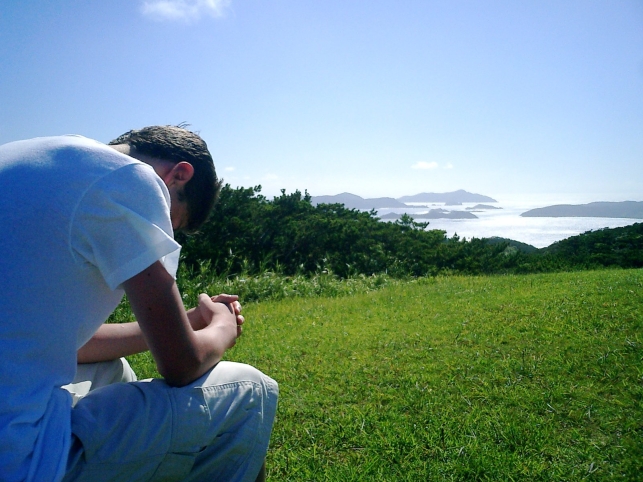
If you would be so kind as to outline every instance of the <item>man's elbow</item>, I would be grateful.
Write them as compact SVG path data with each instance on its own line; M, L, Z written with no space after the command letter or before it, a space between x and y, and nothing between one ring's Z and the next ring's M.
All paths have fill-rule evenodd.
M159 367L159 372L167 384L173 387L182 387L188 385L197 379L201 376L198 372L190 372L180 371L168 369L162 369Z
M180 365L176 364L167 365L157 364L158 371L168 385L175 387L182 387L190 384L202 376L213 367L217 363L207 363L201 360L193 359L188 362L184 359Z

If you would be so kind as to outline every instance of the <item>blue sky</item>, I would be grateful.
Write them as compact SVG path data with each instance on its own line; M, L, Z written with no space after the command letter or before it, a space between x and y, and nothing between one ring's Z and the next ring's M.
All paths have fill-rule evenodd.
M129 129L148 125L187 122L207 140L219 173L233 186L262 185L267 196L297 189L319 196L349 191L364 197L393 196L464 189L498 198L547 195L570 201L643 200L643 2L637 0L414 1L316 0L111 0L107 2L26 0L3 0L0 4L0 143L38 136L77 133L106 142Z

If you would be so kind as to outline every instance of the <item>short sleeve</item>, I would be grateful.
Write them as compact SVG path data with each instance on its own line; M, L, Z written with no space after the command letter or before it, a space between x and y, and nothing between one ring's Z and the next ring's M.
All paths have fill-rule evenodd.
M170 274L175 278L181 246L174 240L169 208L170 200L167 188L151 167L141 163L132 163L116 169L95 182L87 191L79 203L73 217L70 233L70 246L76 259L93 265L99 270L110 289L115 290L125 281L142 271L158 260L162 262Z

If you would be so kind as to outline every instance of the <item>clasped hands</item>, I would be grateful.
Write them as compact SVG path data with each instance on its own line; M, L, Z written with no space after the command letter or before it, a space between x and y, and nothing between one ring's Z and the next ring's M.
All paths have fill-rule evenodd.
M204 293L198 296L198 305L187 311L188 318L193 329L197 331L209 326L213 322L236 326L236 339L242 334L242 326L245 320L241 313L242 308L237 295L221 294L211 297Z

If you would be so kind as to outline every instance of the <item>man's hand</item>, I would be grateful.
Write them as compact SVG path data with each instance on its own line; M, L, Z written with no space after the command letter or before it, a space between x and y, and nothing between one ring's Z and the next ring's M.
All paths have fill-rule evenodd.
M241 336L242 332L242 326L245 320L245 318L240 314L242 309L241 305L238 300L238 296L236 295L221 294L216 296L211 297L211 301L227 304L231 307L236 317L237 331L237 337Z
M195 310L199 313L199 317L204 321L207 328L218 332L227 349L235 345L237 339L240 334L235 313L232 304L221 302L216 302L211 297L203 293L199 295L198 304Z
M242 326L245 320L241 313L242 308L237 295L220 294L220 295L210 297L210 301L217 303L222 303L230 307L235 315L238 333L237 337L240 336L242 332ZM187 311L189 321L193 329L197 331L202 329L209 325L209 319L200 308L202 304L201 296L200 294L198 306Z

